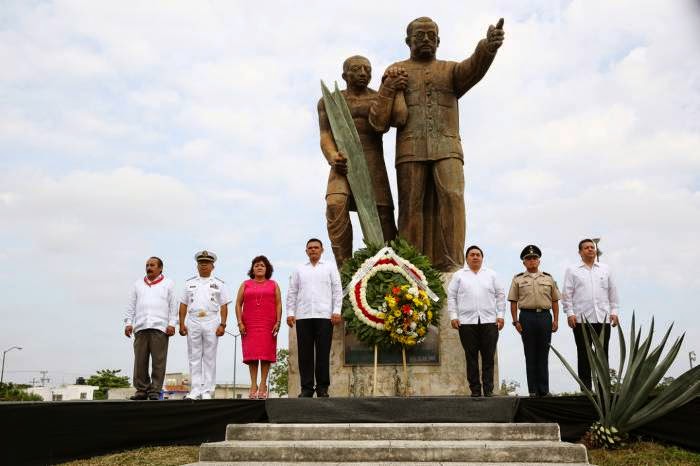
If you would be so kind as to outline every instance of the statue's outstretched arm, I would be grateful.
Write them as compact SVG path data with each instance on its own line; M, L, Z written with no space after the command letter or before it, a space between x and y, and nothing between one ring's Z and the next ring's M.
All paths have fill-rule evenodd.
M481 80L488 70L495 57L497 51L503 43L504 37L503 25L504 21L502 17L498 22L496 26L490 25L487 31L487 36L478 43L473 54L468 58L456 65L454 69L454 77L455 89L458 97L460 97Z

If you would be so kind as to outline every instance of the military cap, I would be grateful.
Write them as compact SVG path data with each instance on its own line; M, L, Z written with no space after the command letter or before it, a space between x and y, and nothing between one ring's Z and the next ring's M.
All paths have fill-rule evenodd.
M540 258L542 254L540 248L539 248L535 245L527 245L522 251L520 255L520 259L522 260L529 256L535 256L538 258Z
M210 251L204 250L196 253L194 257L197 262L202 261L208 261L213 263L216 262L217 258L216 254Z

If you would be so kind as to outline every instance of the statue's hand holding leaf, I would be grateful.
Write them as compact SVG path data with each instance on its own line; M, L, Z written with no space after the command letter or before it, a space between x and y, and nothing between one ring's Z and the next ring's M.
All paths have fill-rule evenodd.
M334 170L338 172L339 174L346 175L348 171L347 163L347 159L339 150L334 156L332 164Z
M500 18L496 26L490 25L487 31L487 38L486 36L487 46L488 50L492 53L495 53L501 46L504 40L504 31L503 29L504 19Z

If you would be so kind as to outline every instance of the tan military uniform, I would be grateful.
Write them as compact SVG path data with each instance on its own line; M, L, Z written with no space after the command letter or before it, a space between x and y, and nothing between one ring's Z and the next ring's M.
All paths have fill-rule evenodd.
M517 303L519 309L535 309L548 310L552 308L552 302L560 300L561 296L556 283L552 276L545 272L538 272L536 273L523 272L514 276L507 299Z

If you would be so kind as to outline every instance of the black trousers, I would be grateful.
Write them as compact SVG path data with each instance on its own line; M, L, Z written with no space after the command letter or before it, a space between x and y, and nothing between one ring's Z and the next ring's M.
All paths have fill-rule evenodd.
M499 334L497 324L495 323L480 323L476 324L463 324L459 326L459 332L460 340L465 352L467 371L467 378L472 394L477 394L481 395L483 386L483 394L489 394L493 393L494 385L494 358ZM479 373L479 353L481 356L481 377Z
M578 323L573 330L577 351L578 375L584 386L591 390L592 387L592 380L591 369L588 358L585 341L583 333L585 330L585 324ZM611 328L611 324L593 323L590 324L599 335L605 329L604 347L607 360L609 352L608 353ZM593 335L588 335L591 348L594 348L592 341Z
M333 327L330 319L316 318L296 320L297 347L300 378L302 393L309 393L327 391L330 384L329 361L332 338Z
M543 396L549 394L549 384L548 361L552 331L552 317L550 312L542 312L520 311L519 319L522 329L522 338L525 356L528 387L529 395Z
M133 347L134 345L134 364L133 383L138 395L144 394L160 393L163 385L166 367L169 337L163 332L157 329L144 329L135 333ZM149 375L149 358L152 366L150 377Z

